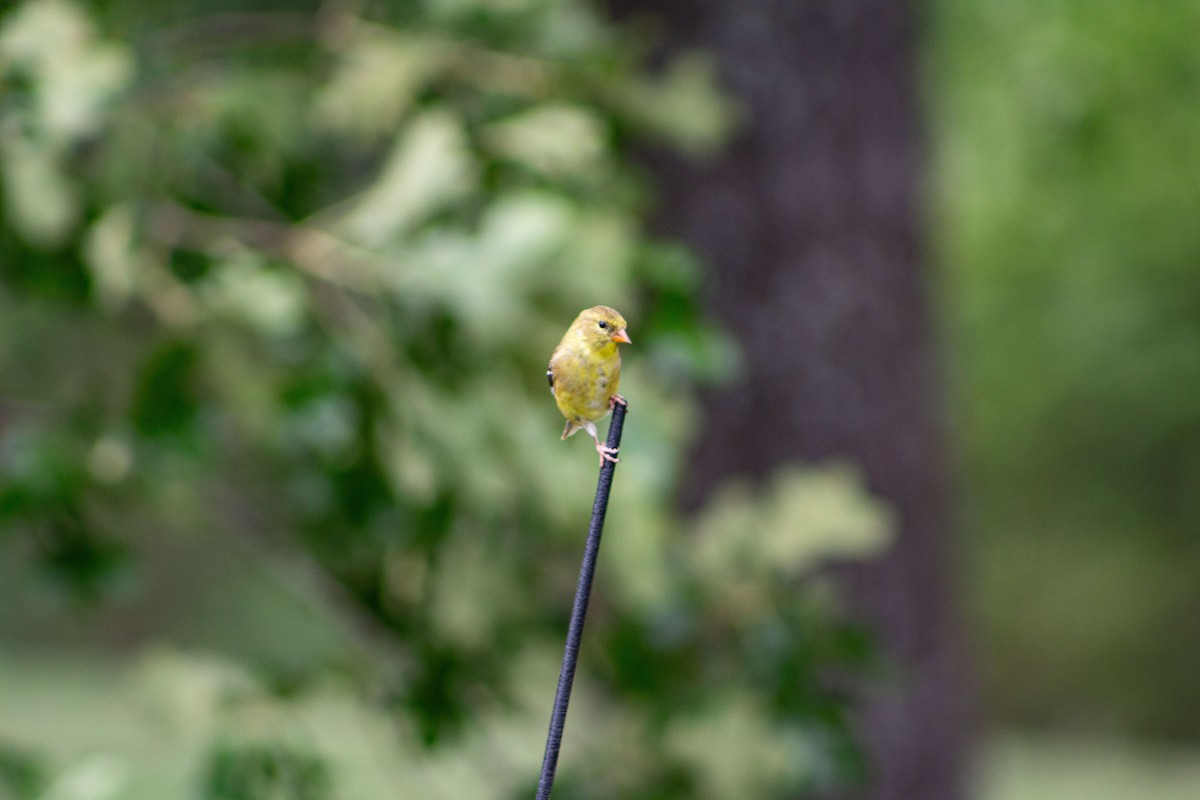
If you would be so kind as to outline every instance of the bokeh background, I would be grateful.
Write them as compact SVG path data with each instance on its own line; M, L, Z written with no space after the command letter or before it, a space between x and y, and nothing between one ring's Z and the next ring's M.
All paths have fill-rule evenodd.
M1200 228L1200 56L1193 45L1200 9L1194 2L903 2L475 0L258 2L28 0L0 5L0 798L22 800L532 797L596 475L590 442L566 441L542 376L548 354L578 309L603 301L631 320L622 386L631 403L555 798L1115 799L1200 797Z

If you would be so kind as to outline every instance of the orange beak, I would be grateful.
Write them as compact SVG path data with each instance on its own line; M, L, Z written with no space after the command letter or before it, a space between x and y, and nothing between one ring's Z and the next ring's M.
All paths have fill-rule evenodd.
M612 340L616 342L633 344L625 329L622 327L617 330L612 336Z

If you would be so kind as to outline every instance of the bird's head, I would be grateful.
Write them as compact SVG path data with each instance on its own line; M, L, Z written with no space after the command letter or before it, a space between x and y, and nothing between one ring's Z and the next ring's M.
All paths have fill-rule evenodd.
M591 347L597 350L620 343L632 343L626 331L626 321L618 312L608 306L596 306L582 311L573 325L574 331Z

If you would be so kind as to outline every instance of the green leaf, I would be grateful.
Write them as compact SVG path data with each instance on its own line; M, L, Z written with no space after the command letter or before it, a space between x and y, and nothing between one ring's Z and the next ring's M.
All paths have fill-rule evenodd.
M199 401L196 389L198 357L194 344L181 340L171 340L160 346L141 367L131 411L131 422L140 433L153 437L184 434L195 420L199 409Z
M477 169L461 123L451 111L443 109L426 112L414 119L396 141L377 178L338 221L337 228L349 239L369 247L382 247L408 232L429 216L470 191L475 183Z

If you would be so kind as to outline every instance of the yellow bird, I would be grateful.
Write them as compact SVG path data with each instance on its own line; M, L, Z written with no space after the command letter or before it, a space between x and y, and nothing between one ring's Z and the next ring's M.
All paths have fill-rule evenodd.
M598 439L595 423L607 415L616 403L624 404L625 400L618 394L621 360L617 343L632 343L626 331L626 321L618 312L608 306L595 306L581 312L572 324L551 356L547 371L547 377L558 408L567 420L562 436L564 440L579 430L585 430L592 436L602 466L605 459L617 463L616 450L610 449Z

